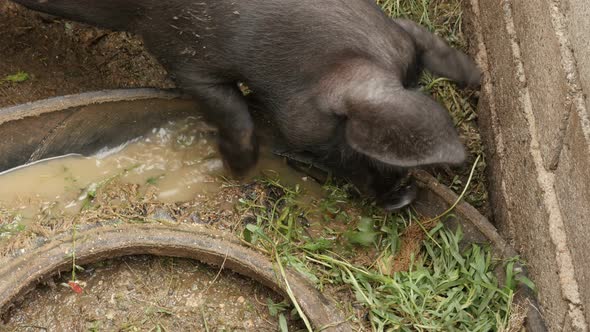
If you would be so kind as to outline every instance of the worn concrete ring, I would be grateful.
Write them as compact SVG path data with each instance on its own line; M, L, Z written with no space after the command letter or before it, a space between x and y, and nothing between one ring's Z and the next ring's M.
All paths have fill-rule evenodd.
M75 248L76 259L79 264L87 264L120 256L146 254L194 259L210 265L226 268L257 281L275 291L287 297L285 280L278 271L276 264L258 251L248 248L226 235L199 226L181 225L168 226L156 224L142 225L102 225L80 230L76 235ZM44 244L6 262L0 266L0 312L6 312L18 298L25 294L39 282L57 273L71 269L72 260L70 254L74 247L72 234L63 234ZM298 273L287 269L286 278L295 298L315 330L339 332L352 331L351 327L335 304L316 289Z

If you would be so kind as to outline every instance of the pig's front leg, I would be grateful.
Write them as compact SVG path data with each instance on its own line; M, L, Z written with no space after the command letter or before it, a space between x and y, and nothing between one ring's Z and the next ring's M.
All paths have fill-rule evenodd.
M464 86L477 87L480 85L481 73L472 59L462 52L451 47L441 38L435 35L420 25L408 19L394 19L395 23L402 27L412 38L417 46L418 56L423 66L430 71L436 74L450 79Z
M233 175L239 176L243 175L256 165L258 157L258 145L254 131L254 124L243 96L240 92L236 84L231 83L225 84L205 84L191 85L190 88L185 88L185 91L195 97L202 107L201 111L205 116L207 121L216 126L219 132L218 137L218 143L220 152L227 168L231 171Z

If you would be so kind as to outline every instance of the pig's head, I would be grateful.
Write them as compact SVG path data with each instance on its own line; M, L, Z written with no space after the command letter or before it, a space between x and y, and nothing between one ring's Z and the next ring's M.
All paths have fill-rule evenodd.
M323 82L327 109L341 118L339 131L341 136L339 148L349 160L355 160L355 169L366 170L366 174L359 174L356 179L363 179L370 192L385 206L394 209L406 205L413 199L415 192L413 184L402 185L402 181L410 168L428 165L457 165L464 162L466 154L449 114L445 109L430 97L417 90L407 89L396 73L389 73L372 64L364 62L356 62L336 67ZM359 161L366 165L358 165Z

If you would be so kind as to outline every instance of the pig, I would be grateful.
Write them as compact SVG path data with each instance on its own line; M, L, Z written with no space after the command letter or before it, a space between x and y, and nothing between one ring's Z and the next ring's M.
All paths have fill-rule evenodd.
M291 152L310 154L340 174L350 177L362 191L373 197L387 210L396 210L410 203L415 197L415 183L404 183L409 169L426 165L458 165L464 161L466 154L447 110L415 87L422 68L450 79L462 86L478 87L481 73L469 57L413 21L388 17L373 0L49 0L13 0L31 9L104 28L127 31L141 36L148 50L159 60L182 90L199 101L205 118L218 129L218 146L225 165L236 177L245 174L257 163L259 147L253 119L247 101L237 86L242 82L252 90L257 101L272 120Z

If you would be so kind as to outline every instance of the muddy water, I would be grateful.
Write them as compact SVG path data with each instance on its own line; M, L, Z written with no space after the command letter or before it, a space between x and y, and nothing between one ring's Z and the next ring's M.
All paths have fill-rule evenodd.
M77 277L84 282L84 294L78 295L60 284L70 279L70 274L56 277L27 295L23 302L9 313L4 327L0 321L0 331L207 331L278 331L278 318L269 314L269 299L275 302L283 301L280 297L253 281L225 272L216 277L218 271L192 261L167 258L128 257L90 266ZM19 216L18 224L28 228L46 208L56 209L65 214L75 214L80 211L88 195L102 185L112 180L156 187L159 199L163 202L187 201L199 196L214 196L228 183L221 160L214 146L214 132L197 118L188 118L181 121L169 123L140 138L115 148L106 149L92 156L71 155L45 161L0 173L0 209ZM299 184L314 198L321 194L321 187L303 174L292 170L281 158L271 155L264 146L259 165L245 181L262 173L272 173L280 177L282 182L290 185ZM0 227L0 241L11 236ZM0 212L0 226L5 223Z
M222 162L214 146L215 138L212 129L197 118L192 117L181 121L169 123L161 128L154 128L150 134L118 147L102 150L95 155L87 157L73 155L56 158L2 173L0 177L0 205L19 214L25 224L41 211L49 206L62 210L66 213L77 213L88 193L98 186L114 178L131 183L156 185L159 199L164 202L175 202L189 200L198 195L214 195L226 181L225 174ZM264 146L261 159L256 170L251 173L250 178L265 172L272 172L280 175L282 181L288 184L300 184L310 191L319 194L319 186L310 181L302 174L296 172L286 165L283 160L267 152Z

